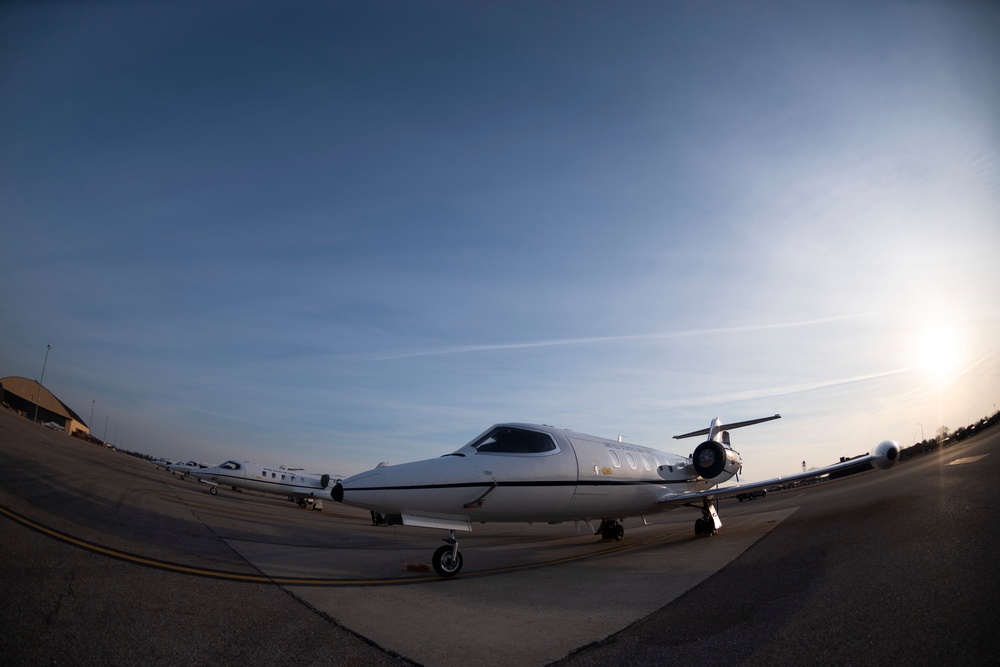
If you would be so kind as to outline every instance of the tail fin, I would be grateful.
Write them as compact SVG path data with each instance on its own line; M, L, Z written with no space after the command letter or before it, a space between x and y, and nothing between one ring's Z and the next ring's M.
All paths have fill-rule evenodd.
M742 460L738 452L732 449L729 436L729 430L773 420L781 417L778 413L772 416L728 424L723 424L719 418L714 418L707 429L702 429L673 437L677 439L706 435L710 437L696 447L691 457L694 469L703 479L714 480L726 473L725 479L738 474L742 466Z

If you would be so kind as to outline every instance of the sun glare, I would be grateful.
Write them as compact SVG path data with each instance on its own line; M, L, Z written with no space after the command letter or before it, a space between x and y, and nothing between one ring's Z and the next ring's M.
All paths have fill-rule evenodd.
M927 373L939 380L947 379L958 370L962 355L961 337L954 330L942 327L926 331L921 341L921 365Z

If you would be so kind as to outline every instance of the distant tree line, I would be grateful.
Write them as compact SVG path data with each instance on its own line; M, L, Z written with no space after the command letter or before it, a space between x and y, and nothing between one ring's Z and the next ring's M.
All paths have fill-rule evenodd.
M938 427L935 438L924 440L901 450L901 460L905 460L916 456L938 450L952 445L1000 424L1000 411L993 414L969 425L957 428L953 433L947 426Z
M95 445L106 448L125 454L150 461L154 458L150 455L138 452L122 449L114 446L88 433L79 430L71 434L77 438Z

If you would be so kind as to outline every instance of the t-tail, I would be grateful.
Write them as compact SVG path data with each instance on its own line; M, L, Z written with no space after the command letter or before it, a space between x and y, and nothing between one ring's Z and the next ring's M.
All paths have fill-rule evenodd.
M708 428L674 436L677 439L707 435L708 439L697 446L691 458L695 470L703 479L712 480L723 476L727 479L739 473L742 466L741 455L731 447L730 430L781 418L780 413L772 416L728 424L723 424L719 418L714 418Z

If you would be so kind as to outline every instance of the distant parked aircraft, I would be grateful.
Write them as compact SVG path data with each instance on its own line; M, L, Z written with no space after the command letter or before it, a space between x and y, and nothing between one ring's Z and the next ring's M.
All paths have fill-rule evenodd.
M202 469L211 467L210 464L206 464L191 460L191 461L171 463L166 465L166 468L173 474L178 474L183 478L185 478L194 470Z
M329 474L317 475L282 467L274 468L247 461L230 460L217 466L205 468L193 469L189 472L201 481L212 485L209 490L212 495L217 495L217 485L228 485L234 488L255 490L295 498L301 507L305 507L308 499L322 500L329 497L328 487L332 478Z

